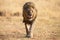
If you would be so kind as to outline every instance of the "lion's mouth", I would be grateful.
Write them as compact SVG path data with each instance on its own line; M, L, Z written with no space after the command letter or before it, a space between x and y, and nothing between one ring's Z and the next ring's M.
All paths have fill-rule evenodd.
M33 17L28 15L27 18L30 19Z

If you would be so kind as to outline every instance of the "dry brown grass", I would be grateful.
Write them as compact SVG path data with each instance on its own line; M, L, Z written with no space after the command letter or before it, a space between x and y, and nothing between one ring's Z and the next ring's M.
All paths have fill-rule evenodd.
M0 11L2 11L7 15L5 16L0 16L0 40L60 40L60 0L0 0ZM25 2L28 2L26 1L31 1L35 3L38 10L38 15L36 21L33 26L34 30L33 29L34 37L35 38L25 38L25 28L23 23L22 22L22 8ZM11 16L9 15L17 12L21 13L20 14L19 16Z

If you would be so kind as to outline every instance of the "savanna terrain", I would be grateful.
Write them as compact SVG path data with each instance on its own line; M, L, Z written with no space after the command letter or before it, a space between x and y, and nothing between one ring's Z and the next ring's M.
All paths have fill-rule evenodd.
M0 40L60 40L60 0L0 0ZM38 9L37 18L33 26L33 31L34 37L32 38L26 38L25 35L26 34L25 31L24 23L22 22L23 20L22 14L23 6L26 2L30 2L28 1L34 2L36 5L37 11Z

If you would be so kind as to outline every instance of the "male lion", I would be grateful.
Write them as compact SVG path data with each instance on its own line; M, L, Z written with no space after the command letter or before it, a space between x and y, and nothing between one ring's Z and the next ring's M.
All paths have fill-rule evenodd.
M26 37L31 38L29 37L33 37L32 32L32 25L34 22L37 16L37 10L34 3L32 2L28 2L24 4L23 9L23 23L25 24L26 32Z

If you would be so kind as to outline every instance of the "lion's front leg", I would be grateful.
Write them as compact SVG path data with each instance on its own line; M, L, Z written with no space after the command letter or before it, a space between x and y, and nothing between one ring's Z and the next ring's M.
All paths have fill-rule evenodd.
M32 24L30 24L29 31L30 38L34 37L33 36Z
M27 25L27 24L25 23L26 35L27 38L29 34L28 30Z
M33 37L32 30L32 24L25 24L26 32L26 37L31 38Z

